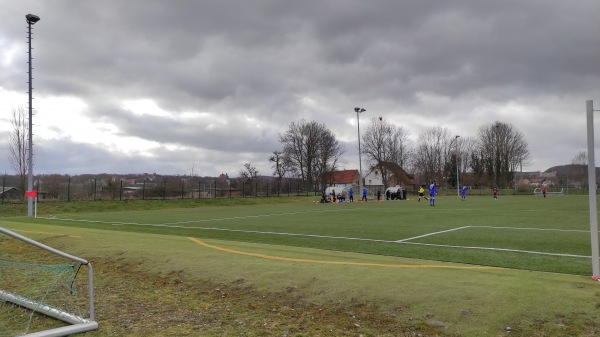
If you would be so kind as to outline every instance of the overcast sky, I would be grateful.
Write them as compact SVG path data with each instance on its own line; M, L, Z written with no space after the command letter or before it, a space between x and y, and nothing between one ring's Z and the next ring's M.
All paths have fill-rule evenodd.
M302 118L325 124L346 148L343 169L358 169L356 105L368 110L360 115L361 129L377 116L406 129L414 141L424 128L441 126L462 137L475 137L480 126L497 121L511 124L524 134L531 154L523 170L541 172L554 165L569 164L577 152L586 150L586 100L593 100L600 110L600 0L523 0L412 0L367 1L361 0L261 0L169 1L147 0L69 1L0 0L0 171L15 173L8 162L12 109L28 109L26 14L31 13L42 18L33 28L35 174L129 173L192 174L209 177L224 173L237 177L245 162L254 164L261 175L272 175L268 157L281 147L277 136L287 130L290 123Z

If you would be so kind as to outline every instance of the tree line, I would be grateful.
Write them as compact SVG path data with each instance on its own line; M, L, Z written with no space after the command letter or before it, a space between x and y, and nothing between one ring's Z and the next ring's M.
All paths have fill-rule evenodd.
M457 171L462 183L468 178L468 185L506 187L514 185L514 175L529 158L528 144L523 134L512 124L497 121L480 126L475 138L452 134L447 127L430 127L423 130L417 135L416 142L411 141L407 129L376 117L370 119L365 131L360 135L362 160L367 166L367 171L378 170L385 184L392 174L390 164L396 165L413 175L416 184L424 184L433 181L451 187L457 187ZM284 178L298 178L306 181L310 184L317 183L325 185L325 181L319 181L329 172L340 170L343 164L341 159L346 150L332 131L323 124L315 121L300 120L291 123L286 132L279 135L280 149L274 151L269 159L275 177L280 180ZM246 169L240 172L241 176L248 176L249 172L258 173L250 164L246 164Z
M441 184L454 187L457 183L457 175L470 179L470 185L507 187L513 184L514 175L529 158L528 146L523 133L511 124L497 121L479 126L476 138L455 136L446 127L431 127L424 129L417 135L416 142L411 141L406 129L381 118L372 117L361 137L361 155L368 171L378 169L385 183L391 175L389 164L397 165L413 175L418 183L426 183L433 180ZM291 122L286 131L279 135L280 149L274 151L269 159L275 177L281 180L285 178L294 178L306 181L310 184L325 184L324 177L326 173L341 169L344 164L341 159L346 149L333 132L321 122L302 120ZM27 119L23 109L13 109L12 130L9 141L10 155L9 161L20 178L19 187L24 190L27 168ZM258 176L259 172L251 163L246 163L240 172L240 176L247 181L254 181Z

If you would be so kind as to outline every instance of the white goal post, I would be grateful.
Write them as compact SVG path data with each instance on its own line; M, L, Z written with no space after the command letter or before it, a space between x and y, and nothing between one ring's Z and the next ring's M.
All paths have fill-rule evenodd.
M0 301L9 302L59 320L72 325L47 330L20 335L25 337L53 337L66 336L98 329L98 324L95 320L93 280L93 269L91 263L84 259L69 254L48 246L24 236L2 227L0 227L0 233L4 234L64 258L88 267L88 293L89 307L88 309L89 317L87 318L76 315L29 298L0 289Z
M590 221L592 269L592 279L600 281L600 250L598 236L597 200L596 168L595 159L594 125L593 112L599 110L594 110L593 101L587 99L586 104L587 130L587 140L588 172L588 188L589 201Z
M561 187L560 191L545 192L546 196L564 196L564 193L562 188ZM543 196L544 194L541 188L535 188L534 191L534 196Z

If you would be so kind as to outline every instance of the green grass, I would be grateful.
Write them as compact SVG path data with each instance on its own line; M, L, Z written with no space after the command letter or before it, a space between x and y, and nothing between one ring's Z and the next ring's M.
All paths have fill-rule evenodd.
M435 208L412 200L406 201L314 205L311 198L226 199L213 201L115 202L40 204L39 215L54 219L33 219L21 216L0 217L0 225L72 254L87 258L94 264L99 330L85 335L92 336L358 336L505 336L510 326L511 336L597 336L600 332L600 288L591 279L589 220L586 197L539 198L505 196L496 201L486 197L471 197L464 203L453 197L440 197ZM485 247L547 253L555 255L481 249ZM410 240L411 245L392 242L434 233L438 233ZM472 268L479 266L503 266L511 269ZM187 237L200 239L209 246L199 244ZM569 257L555 254L583 255Z
M393 257L210 239L204 240L210 247L200 245L185 237L3 221L4 225L52 246L89 259L94 264L99 330L85 334L91 336L338 336L504 336L509 326L512 336L596 336L600 331L597 318L600 313L600 289L587 277L503 269L469 269L469 266Z
M153 201L79 203L66 204L71 208L40 209L37 219L15 217L10 220L65 226L239 241L413 258L541 271L586 275L591 274L588 198L581 196L539 198L528 196L506 196L496 200L490 197L469 197L465 203L453 197L439 197L435 207L430 207L425 200L419 203L414 200L381 202L326 204L313 204L314 197L253 199L253 198L194 200L182 200L175 202Z

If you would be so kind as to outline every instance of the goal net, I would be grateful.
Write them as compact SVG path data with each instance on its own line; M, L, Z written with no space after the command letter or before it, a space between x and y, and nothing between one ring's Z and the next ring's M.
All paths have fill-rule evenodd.
M0 227L0 337L9 336L30 336L34 337L53 336L65 336L97 329L98 325L94 317L93 294L93 274L91 265L88 261L68 254L33 240L7 229Z

